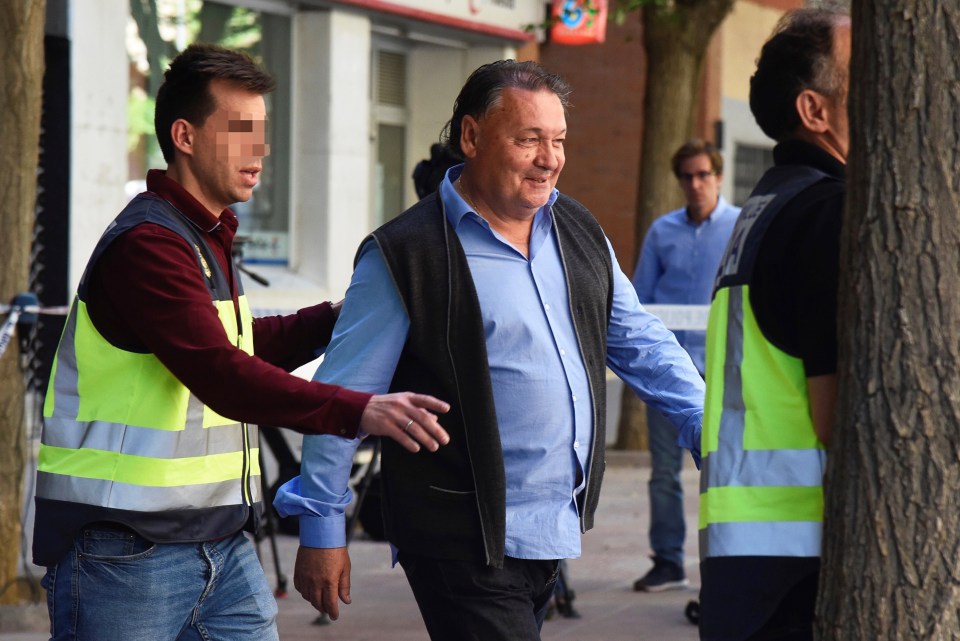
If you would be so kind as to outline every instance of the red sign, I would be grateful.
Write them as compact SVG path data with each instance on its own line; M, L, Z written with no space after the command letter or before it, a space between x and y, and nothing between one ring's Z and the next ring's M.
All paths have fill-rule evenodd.
M550 32L550 41L559 44L574 45L598 43L604 42L605 38L608 4L607 0L552 0L551 13L553 21Z

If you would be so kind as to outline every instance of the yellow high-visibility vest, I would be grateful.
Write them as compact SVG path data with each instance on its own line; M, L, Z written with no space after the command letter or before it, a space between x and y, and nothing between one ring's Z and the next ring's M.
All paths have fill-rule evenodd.
M712 303L707 336L707 388L701 446L702 450L700 513L699 520L701 559L718 556L819 556L823 507L822 477L825 467L825 452L816 435L810 415L805 372L801 361L779 350L763 337L750 308L747 286L719 289Z
M795 194L826 176L813 168L776 168L767 172L743 208L721 264L709 316L706 347L707 383L701 446L702 456L699 526L701 559L735 556L817 557L820 553L823 513L823 476L827 455L815 432L810 410L805 370L801 360L782 351L765 338L755 318L750 301L750 284L757 248L772 219Z
M226 521L243 523L250 507L261 501L258 439L256 429L217 414L190 392L153 354L132 352L111 344L98 331L87 314L85 274L70 312L54 362L44 408L44 425L38 463L37 506L46 501L88 505L99 521L112 516L158 541L181 538L176 529L188 518L194 525L194 539L225 534L214 530ZM227 278L199 231L166 201L142 195L130 203L102 237L87 266L87 274L107 246L122 233L143 222L158 223L180 234L196 251L198 265L205 278L227 338L245 352L252 354L252 316L241 288L237 314ZM220 511L207 532L194 520L211 510Z

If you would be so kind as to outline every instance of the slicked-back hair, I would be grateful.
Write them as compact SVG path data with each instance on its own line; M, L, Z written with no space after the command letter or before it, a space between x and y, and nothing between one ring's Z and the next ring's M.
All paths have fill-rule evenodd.
M687 142L679 148L671 158L671 165L674 175L679 178L680 166L685 160L701 155L705 155L709 158L714 173L721 176L723 172L723 158L719 151L714 144L701 139L695 138Z
M216 109L215 99L210 90L210 83L215 80L223 80L254 94L263 95L275 90L275 82L271 75L245 53L210 44L191 44L173 60L164 75L164 81L157 93L154 119L157 138L165 161L170 164L174 159L174 146L171 135L172 123L181 118L196 126L202 126L205 121Z
M509 88L536 91L549 90L559 98L565 113L569 107L570 86L559 76L548 72L538 64L532 61L500 60L480 67L471 74L463 86L454 104L453 115L444 128L441 141L455 156L462 159L463 155L460 145L463 117L470 115L478 120L501 102L503 90Z
M788 13L782 18L761 51L756 70L750 81L750 107L757 123L764 133L778 142L791 137L802 126L796 106L796 98L803 91L809 89L833 98L845 97L848 70L837 68L834 51L834 31L842 21L849 19L849 15L841 11L828 9L800 9Z

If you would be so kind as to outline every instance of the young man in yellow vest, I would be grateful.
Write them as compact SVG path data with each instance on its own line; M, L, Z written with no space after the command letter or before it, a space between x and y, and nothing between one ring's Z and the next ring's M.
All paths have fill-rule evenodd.
M775 166L764 175L744 206L720 266L707 333L707 391L702 442L700 529L701 576L701 638L712 641L765 640L805 641L812 638L813 610L816 598L823 510L822 481L836 395L836 306L840 227L844 196L844 172L848 146L847 103L850 31L849 16L825 10L800 10L786 15L762 50L751 84L750 104L760 128L778 143L774 150Z
M58 348L45 405L45 422L38 462L34 562L49 568L42 582L49 595L52 639L106 641L200 639L223 641L277 640L275 601L244 529L256 529L263 514L256 424L284 425L305 433L354 437L360 432L389 436L409 450L436 449L448 439L433 413L447 411L447 404L429 396L404 393L376 396L294 377L288 371L313 359L329 340L337 312L327 302L285 317L253 318L230 253L238 222L229 205L249 199L268 151L264 133L266 114L263 95L273 89L273 80L246 55L216 47L194 45L172 61L156 101L156 131L168 168L147 174L147 191L135 198L108 227L88 263Z

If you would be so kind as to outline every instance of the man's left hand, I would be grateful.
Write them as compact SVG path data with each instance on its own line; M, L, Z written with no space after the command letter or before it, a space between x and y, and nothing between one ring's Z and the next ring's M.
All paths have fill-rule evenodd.
M321 613L327 613L332 620L337 620L339 616L339 608L338 599L345 604L351 604L350 589L350 580L351 562L346 547L334 548L313 548L301 546L298 551L295 567L294 585L298 592Z

